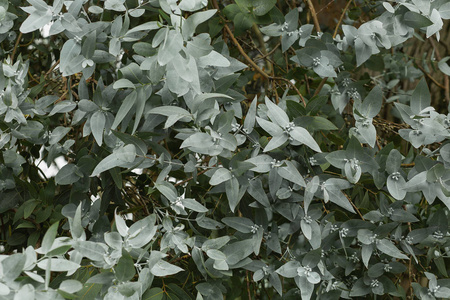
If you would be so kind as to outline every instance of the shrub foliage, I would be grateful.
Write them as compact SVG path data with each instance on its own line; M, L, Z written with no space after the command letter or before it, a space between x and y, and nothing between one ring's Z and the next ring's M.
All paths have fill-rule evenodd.
M331 299L368 297L436 299L450 296L450 281L448 277L450 185L450 117L442 99L433 99L428 86L439 86L441 98L449 99L449 60L437 47L450 13L448 0L346 1L310 1L240 0L229 1L203 0L53 0L0 0L0 218L1 224L0 299ZM430 43L435 48L431 56L411 57L406 50L408 43ZM337 19L326 23L319 17L331 8L339 12ZM45 170L57 161L65 161L54 175ZM434 78L433 73L443 73L444 84Z

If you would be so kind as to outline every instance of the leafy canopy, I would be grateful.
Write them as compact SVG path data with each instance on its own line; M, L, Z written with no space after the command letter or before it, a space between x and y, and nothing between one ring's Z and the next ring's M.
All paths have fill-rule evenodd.
M448 274L450 187L450 118L438 95L449 100L447 52L436 43L447 34L450 5L446 0L350 1L339 7L339 0L328 4L340 13L328 24L319 17L325 13L320 1L306 1L294 8L295 1L255 0L218 1L196 0L121 0L87 1L0 0L0 216L1 222L0 299L300 299L349 299L357 297L444 298L450 294ZM428 42L433 46L431 58L410 56L408 45ZM62 161L54 175L46 169ZM429 91L431 85L439 87L438 93ZM433 74L445 79L442 85Z

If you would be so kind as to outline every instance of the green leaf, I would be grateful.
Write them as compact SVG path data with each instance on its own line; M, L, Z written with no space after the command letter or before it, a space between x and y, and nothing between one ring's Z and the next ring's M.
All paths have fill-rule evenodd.
M450 3L448 2L440 6L439 10L438 11L442 19L446 19L444 20L450 19Z
M172 106L161 106L153 109L148 112L148 113L153 114L157 114L165 116L169 117L168 118L165 124L164 128L168 128L170 127L178 121L180 120L184 122L188 122L192 120L192 115L186 110L180 107Z
M217 185L228 180L232 177L231 173L228 169L224 168L217 168L217 169L211 178L209 182L210 185Z
M416 29L427 27L434 24L433 23L432 21L431 21L426 17L416 12L410 11L409 11L404 14L404 21L406 25Z
M129 253L124 250L123 249L121 258L119 260L115 269L116 278L121 282L125 282L132 279L136 273L134 262L132 258Z
M289 119L288 116L285 111L271 101L266 97L265 102L266 105L268 109L267 114L271 120L273 122L280 126L282 128L286 127L289 123Z
M422 78L416 87L411 97L411 108L412 112L416 115L418 115L426 108L430 106L431 102L431 95L428 88L425 78Z
M257 102L257 97L255 96L251 103L248 111L247 112L244 122L243 130L244 130L249 134L253 131L255 124L256 118Z
M62 139L70 132L71 128L69 127L57 126L52 132L49 138L49 144L52 145L57 143Z
M439 69L445 74L445 75L450 76L450 67L447 62L450 58L450 57L446 57L442 59L441 59L438 64ZM449 2L448 4L450 4Z
M196 212L204 213L209 211L209 210L194 199L189 198L186 198L182 199L182 204L187 208Z
M72 184L83 178L83 175L76 164L67 164L60 169L56 175L55 179L55 183L59 185L67 185Z
M134 105L136 101L137 97L137 93L134 89L130 94L127 95L124 100L117 113L113 123L111 127L113 129L115 129L122 121Z
M55 222L57 223L52 224L46 232L42 241L41 248L42 252L45 254L50 250L56 237L59 224L59 222Z
M230 209L234 212L235 209L239 203L240 199L239 190L239 184L238 180L234 177L232 177L231 180L226 181L225 188L226 186L226 193Z
M146 291L142 296L142 300L162 300L165 294L163 290L157 286Z
M297 269L302 266L301 265L300 262L296 261L290 261L286 263L281 267L276 270L276 274L277 273L284 277L289 278L293 278L299 275Z
M329 198L330 201L340 206L353 213L356 213L354 209L347 198L340 190L336 189L331 189L331 188L326 190L328 194Z
M94 112L91 117L90 120L90 124L91 130L95 140L100 147L102 145L103 135L106 123L106 119L105 115L103 111L97 110L99 111Z
M406 186L406 182L404 178L400 175L392 174L387 178L387 187L389 192L392 196L394 198L397 200L403 200L406 195L406 190L404 189Z
M303 187L307 187L303 177L291 161L284 161L284 165L285 163L287 165L277 168L277 171L279 175L285 179L297 184Z
M264 152L268 152L278 148L285 144L288 140L289 138L287 134L284 133L280 135L276 135L272 137L267 145L265 146L264 151Z
M45 10L37 10L30 14L25 21L23 21L20 27L20 31L23 33L29 33L42 28L52 20L52 14L51 10L47 9Z
M393 221L400 222L405 222L403 223L412 222L417 222L420 220L417 218L411 213L402 209L395 209L391 216L390 217Z
M259 178L255 178L249 181L249 185L247 189L247 192L257 201L265 207L270 207L270 203L268 198L263 188L261 180Z
M79 239L83 236L84 232L84 230L82 224L82 204L80 203L77 208L74 215L73 219L69 218L69 223L72 236L75 239Z
M151 269L151 273L156 276L161 277L172 275L185 270L175 265L169 263L163 260L159 260Z
M371 57L372 51L371 47L365 44L361 39L362 38L356 38L355 43L355 48L357 65L358 67L361 65Z
M68 293L75 293L82 289L83 287L82 283L77 280L69 279L62 282L59 287L59 290L61 290Z
M211 18L217 11L216 9L208 9L210 10L196 12L190 16L183 22L182 26L182 30L183 36L191 38L195 32L196 28L201 24L205 22ZM231 5L228 5L224 8L226 8Z
M277 124L258 117L256 117L256 119L259 125L268 133L272 136L275 137L279 136L284 134L282 128L278 125Z
M103 261L104 257L107 253L107 251L102 243L98 243L90 241L86 241L78 240L73 246L76 250L81 253L80 254L89 259L93 261Z
M254 21L250 16L249 14L245 14L241 12L240 12L235 15L233 22L235 26L235 33L237 36L241 35L247 30L251 28L254 23Z
M307 107L303 109L309 114L307 115L313 115L319 112L328 101L328 96L315 96L308 101L306 106ZM304 107L299 103L295 102L297 107L302 108ZM287 106L289 107L289 103L293 102L294 101L286 101ZM301 115L303 114L296 114L296 116Z
M116 17L112 23L111 28L111 36L116 38L120 36L121 28L122 30L123 20L121 15L118 16L116 16Z
M32 214L36 207L40 202L40 201L33 199L31 199L27 201L23 204L24 211L23 209L23 218L26 219Z
M354 284L349 294L349 296L354 297L358 297L366 295L370 293L371 291L369 287L364 284L364 282L362 278L359 278Z
M380 86L375 86L371 91L365 98L359 111L361 114L368 118L374 118L379 112L382 106L383 99L383 95L382 90Z
M81 54L81 45L73 39L69 39L71 40L66 41L63 46L61 52L60 70L61 70L63 76L68 76L82 71L83 69L82 64L85 59Z
M165 196L169 201L174 202L177 200L178 194L176 190L173 186L173 185L167 182L163 181L164 182L156 183L155 182L155 186L161 194Z
M309 266L310 268L314 268L320 262L321 258L321 249L317 249L310 251L306 254L302 260L302 265L305 266Z
M410 258L404 254L400 252L400 251L393 243L386 239L379 239L381 240L377 240L376 245L377 249L386 254L392 257L400 259L404 259L408 260Z
M0 295L8 295L11 291L9 287L5 284L1 282L0 283ZM34 274L33 272L32 274Z
M115 89L128 88L135 89L135 85L129 80L125 78L122 78L114 82L113 87Z
M317 152L322 152L319 146L312 136L311 135L306 129L302 127L296 126L289 132L290 136L296 141L307 146L313 150Z
M55 115L57 113L64 113L72 111L76 106L76 103L72 102L74 101L67 100L63 100L65 101L58 102L53 108L48 115L49 116Z
M252 229L252 226L256 225L250 219L243 217L226 217L221 220L222 222L231 227L243 233L250 233Z
M1 262L3 277L6 280L11 282L15 280L22 272L25 265L25 258L23 254L21 253L16 253L18 254L13 254L4 258Z
M108 10L113 10L119 12L121 12L126 11L126 7L124 6L125 0L106 0L104 8Z
M55 258L50 258L39 261L37 264L39 268L43 270L47 270L47 267L50 267L50 271L60 272L73 271L78 270L76 269L80 268L80 264L64 259L56 258Z
M103 172L118 166L129 163L133 162L136 157L136 148L133 144L129 144L125 146L120 148L119 148L109 155L102 160L95 168L92 172L91 177L96 176Z
M394 149L390 151L386 161L386 172L388 172L390 174L397 172L400 170L401 163L402 159L402 155L401 154L398 150Z
M139 248L143 247L151 241L155 235L157 228L155 225L156 219L156 215L152 214L134 223L128 230L128 236L127 241L131 246L135 248Z
M251 239L247 239L245 240L226 245L222 251L225 255L227 257L226 261L229 266L236 264L244 259L250 255L253 251L253 240Z
M152 47L150 43L142 42L135 42L132 47L133 49L136 53L145 57L152 56L156 54L157 52L157 50Z
M87 34L82 46L81 54L87 59L92 59L93 56L95 52L97 36L95 30L93 30L93 31Z
M262 16L266 14L275 7L277 1L275 0L252 0L253 9L253 13L258 16Z
M219 238L214 239L210 239L205 241L202 246L202 250L205 251L209 250L210 249L219 249L226 245L230 240L230 237L228 236L224 236Z

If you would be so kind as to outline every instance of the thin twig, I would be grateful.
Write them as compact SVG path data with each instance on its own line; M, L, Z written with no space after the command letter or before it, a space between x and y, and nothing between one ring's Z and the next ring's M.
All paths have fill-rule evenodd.
M337 24L333 35L333 38L335 38L339 29L340 26L350 5L353 0L350 0L345 7ZM328 78L326 77L324 78L323 78L319 85L314 94L314 96L317 96L320 92L325 84Z
M340 27L340 26L342 23L345 16L346 12L348 9L353 0L349 0L343 11L337 24L333 35L333 38L335 38Z
M284 81L290 85L297 93L300 97L304 106L306 107L306 102L303 96L297 88L294 83L287 79L288 78L280 77L275 77L269 76L269 79L276 80L280 80Z
M252 29L254 32L257 38L259 46L260 49L258 49L266 58L267 56L267 50L265 46L264 38L261 32L256 24L253 24ZM270 61L271 60L266 60L267 72L267 73L271 73L273 71L271 71L273 67Z
M236 38L231 30L225 22L224 27L229 36L237 48L239 52L250 65L259 73L266 79L271 80L281 80L287 82L297 93L300 97L304 105L306 106L306 102L300 92L297 88L294 83L293 83L289 80L285 78L279 77L275 77L271 76L265 72L249 57ZM212 0L212 2L214 6L219 11L219 7L216 0Z
M51 67L45 75L45 77L48 77L50 74L60 62L60 59L58 59Z
M444 75L444 82L445 98L447 102L450 102L450 82L449 78L445 73ZM440 52L433 37L429 38L431 39L428 39L435 51L436 57L439 61L442 59Z
M362 220L365 220L362 214L356 206L351 199L347 194L343 192L343 193L346 197L352 206L355 210Z
M269 56L271 55L280 47L281 43L279 41L274 47L273 49L268 52L268 53L263 55L259 57L257 57L258 60L263 59L264 59Z
M19 43L22 37L22 32L20 32L15 44L14 47L13 51L11 55L11 63L13 63L15 55L19 45Z
M313 96L317 96L320 92L323 87L328 79L328 77L324 77L326 78L323 78L315 92Z
M246 276L247 288L248 296L249 300L252 300L251 295L250 287L249 283L250 285L248 274L248 270L246 270Z
M182 181L178 182L174 184L175 187L178 186L182 185L188 182L193 179L194 179L194 176L192 176ZM208 171L209 171L209 169L205 169L203 170L197 174L197 176L201 175Z
M315 9L313 4L311 0L306 0L307 3L310 10L313 21L314 22L315 28L317 32L321 32L320 26Z
M414 167L415 165L415 163L409 163L407 164L401 164L401 167L410 168Z
M426 76L435 84L440 88L445 90L445 86L440 83L426 71L423 67L418 64L417 63L417 67L422 71L422 73Z
M336 1L332 0L330 1L318 11L317 12L316 14L318 15L319 14L324 10L327 9L328 9L328 7Z

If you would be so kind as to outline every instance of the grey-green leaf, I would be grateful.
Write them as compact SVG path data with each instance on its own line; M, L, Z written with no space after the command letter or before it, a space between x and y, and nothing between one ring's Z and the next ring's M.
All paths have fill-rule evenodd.
M73 184L83 177L83 175L76 164L68 164L64 166L58 171L58 172L55 178L55 180L56 184L63 185Z

